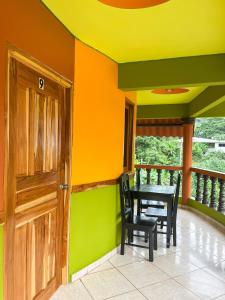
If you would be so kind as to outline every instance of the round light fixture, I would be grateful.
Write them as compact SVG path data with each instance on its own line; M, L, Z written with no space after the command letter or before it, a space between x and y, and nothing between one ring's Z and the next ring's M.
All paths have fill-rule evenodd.
M189 91L189 89L185 88L169 88L165 89L158 89L152 90L152 93L157 94L178 94L185 93Z
M129 9L134 9L145 8L161 4L166 2L170 0L98 0L101 2L107 5L118 8Z

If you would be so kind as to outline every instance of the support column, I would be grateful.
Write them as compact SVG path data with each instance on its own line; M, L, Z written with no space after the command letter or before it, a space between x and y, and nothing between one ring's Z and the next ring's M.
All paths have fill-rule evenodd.
M182 204L187 204L188 200L191 196L191 186L192 182L191 177L192 157L192 142L194 126L194 121L193 119L189 119L188 121L187 119L187 123L183 124L183 171L182 192Z

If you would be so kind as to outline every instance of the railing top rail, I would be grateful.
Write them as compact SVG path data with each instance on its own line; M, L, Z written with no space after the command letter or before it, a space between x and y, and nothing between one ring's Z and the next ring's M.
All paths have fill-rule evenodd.
M137 168L144 169L155 169L168 170L172 170L177 171L182 170L182 166L169 166L155 165L139 164L138 164L134 166L136 167L134 168L139 169Z
M193 172L198 173L204 175L206 175L212 177L218 178L224 180L225 180L225 173L213 171L199 168L192 167L191 170Z

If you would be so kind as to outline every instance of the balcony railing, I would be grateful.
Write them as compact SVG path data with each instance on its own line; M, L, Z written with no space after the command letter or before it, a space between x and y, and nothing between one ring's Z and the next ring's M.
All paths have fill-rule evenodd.
M192 197L198 202L222 213L225 214L225 173L216 172L202 169L198 168L190 168L193 173L192 180L192 186L194 187L192 190Z
M172 185L176 183L176 174L177 172L182 170L182 166L171 166L151 165L135 165L136 171L136 183L138 184L142 183L143 184L158 184L156 185L167 184Z

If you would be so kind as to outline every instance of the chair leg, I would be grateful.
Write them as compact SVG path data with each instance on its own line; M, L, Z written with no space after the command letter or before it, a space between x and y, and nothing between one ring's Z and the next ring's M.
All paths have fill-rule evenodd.
M137 214L139 217L141 213L140 200L139 198L137 201Z
M134 231L135 230L131 229L131 243L133 243L133 239Z
M146 230L145 235L145 243L149 242L148 241L148 232Z
M173 224L173 246L176 246L176 220Z
M154 234L154 250L157 250L158 249L157 242L157 224L155 225Z
M149 261L152 262L153 262L153 234L152 229L149 233Z
M130 245L133 241L133 231L134 230L130 229L128 231L128 242Z
M123 255L124 255L125 241L125 236L126 230L124 226L122 226L121 239L121 245L120 254ZM129 233L128 234L129 236Z
M160 229L163 229L164 223L162 219Z

